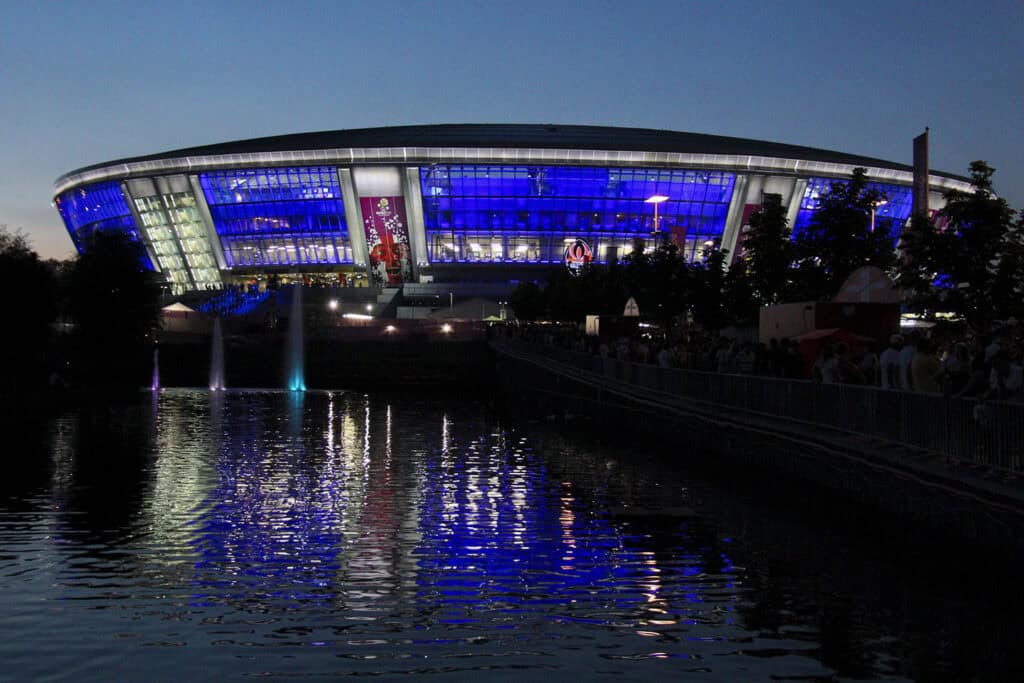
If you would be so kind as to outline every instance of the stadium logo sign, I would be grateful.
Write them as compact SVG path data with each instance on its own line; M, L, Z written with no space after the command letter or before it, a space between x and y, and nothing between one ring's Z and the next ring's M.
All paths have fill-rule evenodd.
M589 245L581 239L577 239L566 247L564 254L564 261L567 268L572 275L579 275L583 267L591 262L593 258L593 254Z

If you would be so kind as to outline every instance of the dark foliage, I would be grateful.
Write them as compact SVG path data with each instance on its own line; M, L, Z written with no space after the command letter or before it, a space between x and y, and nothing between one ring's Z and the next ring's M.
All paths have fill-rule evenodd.
M945 206L938 214L938 224L923 217L916 217L901 241L903 260L898 271L898 283L909 293L909 308L930 318L939 312L951 313L977 332L986 333L998 323L1011 317L1022 318L1024 308L1024 216L1016 216L1006 201L993 195L992 178L994 170L981 160L971 163L970 172L975 189L973 193L947 192Z
M5 362L0 385L3 394L10 395L38 388L46 383L48 361L47 354L52 333L51 325L57 314L57 289L55 273L30 247L22 235L0 229L0 291L6 292L5 305L6 328L0 336L0 351Z
M645 252L643 240L638 240L630 254L626 256L623 271L624 284L628 295L635 298L642 313L647 319L667 327L681 315L686 313L693 295L690 268L674 243L661 241L649 254ZM618 312L622 313L620 304Z
M152 334L158 322L160 306L160 283L155 274L144 268L142 246L118 233L97 232L69 270L67 300L69 313L76 326L76 341L82 357L78 361L81 380L91 384L131 384L139 381L138 367L152 340Z
M795 246L797 258L795 300L827 300L833 297L850 274L861 266L872 265L890 272L896 262L894 239L886 222L877 222L872 229L873 210L888 198L867 186L866 169L856 168L849 183L835 183L823 197L807 228L796 235Z
M618 265L589 265L575 275L562 268L553 271L543 291L531 283L520 284L511 296L511 303L518 317L527 321L543 317L553 320L580 323L586 315L621 316L628 298L636 299L642 319L659 325L668 330L688 320L716 329L729 324L750 322L756 317L757 305L742 267L726 272L727 252L714 248L705 251L703 263L689 264L674 243L662 242L647 252L643 240L638 240L632 252Z
M766 194L763 198L761 209L750 217L749 230L743 234L740 258L734 268L745 268L752 297L759 305L768 305L788 301L792 290L793 268L796 253L781 196L777 194Z
M546 306L543 291L535 282L523 282L514 289L510 296L509 303L518 319L528 321L533 321L542 317Z

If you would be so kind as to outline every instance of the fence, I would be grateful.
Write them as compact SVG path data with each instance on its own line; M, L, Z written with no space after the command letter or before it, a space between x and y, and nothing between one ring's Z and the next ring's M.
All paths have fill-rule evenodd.
M540 355L565 365L638 387L663 394L701 402L717 408L751 412L872 437L941 454L950 458L1015 473L1024 473L1024 403L985 401L897 391L857 385L825 384L808 381L675 369L615 360L555 347L505 341L509 349Z

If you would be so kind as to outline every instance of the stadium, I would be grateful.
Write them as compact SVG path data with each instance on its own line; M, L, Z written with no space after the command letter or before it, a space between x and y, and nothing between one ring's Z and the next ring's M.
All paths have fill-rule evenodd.
M910 166L856 155L772 142L660 130L564 125L432 125L378 128L285 135L197 147L101 163L71 172L55 181L55 204L79 252L94 231L123 231L144 245L148 266L162 274L172 294L246 286L272 281L446 292L475 286L500 290L520 281L544 279L555 265L590 260L606 263L630 252L637 238L672 239L689 259L698 259L706 244L734 250L748 220L767 192L781 195L794 231L806 225L833 182L849 179L856 167L866 168L871 187L885 195L874 216L897 234L910 216L913 174ZM941 208L943 191L972 189L967 178L934 171L928 176L930 207Z

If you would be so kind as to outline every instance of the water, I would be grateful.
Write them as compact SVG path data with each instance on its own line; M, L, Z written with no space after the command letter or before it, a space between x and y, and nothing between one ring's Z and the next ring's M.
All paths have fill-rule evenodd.
M154 349L153 354L152 368L151 391L158 391L160 388L159 356L159 349Z
M0 486L0 678L40 680L236 679L378 674L386 679L432 672L437 680L669 680L689 674L716 681L876 679L1020 680L1023 600L1014 569L949 548L910 547L844 507L822 507L815 499L762 479L759 485L711 483L682 471L679 456L597 444L544 423L516 423L483 414L475 402L315 392L214 392L166 389L138 407L84 416L71 414L22 432Z
M294 285L292 289L292 296L288 335L286 347L287 388L292 391L305 391L304 370L303 308L302 303L302 285Z
M220 318L215 318L213 326L211 341L211 357L210 366L209 387L211 391L225 390L224 349L223 335Z

